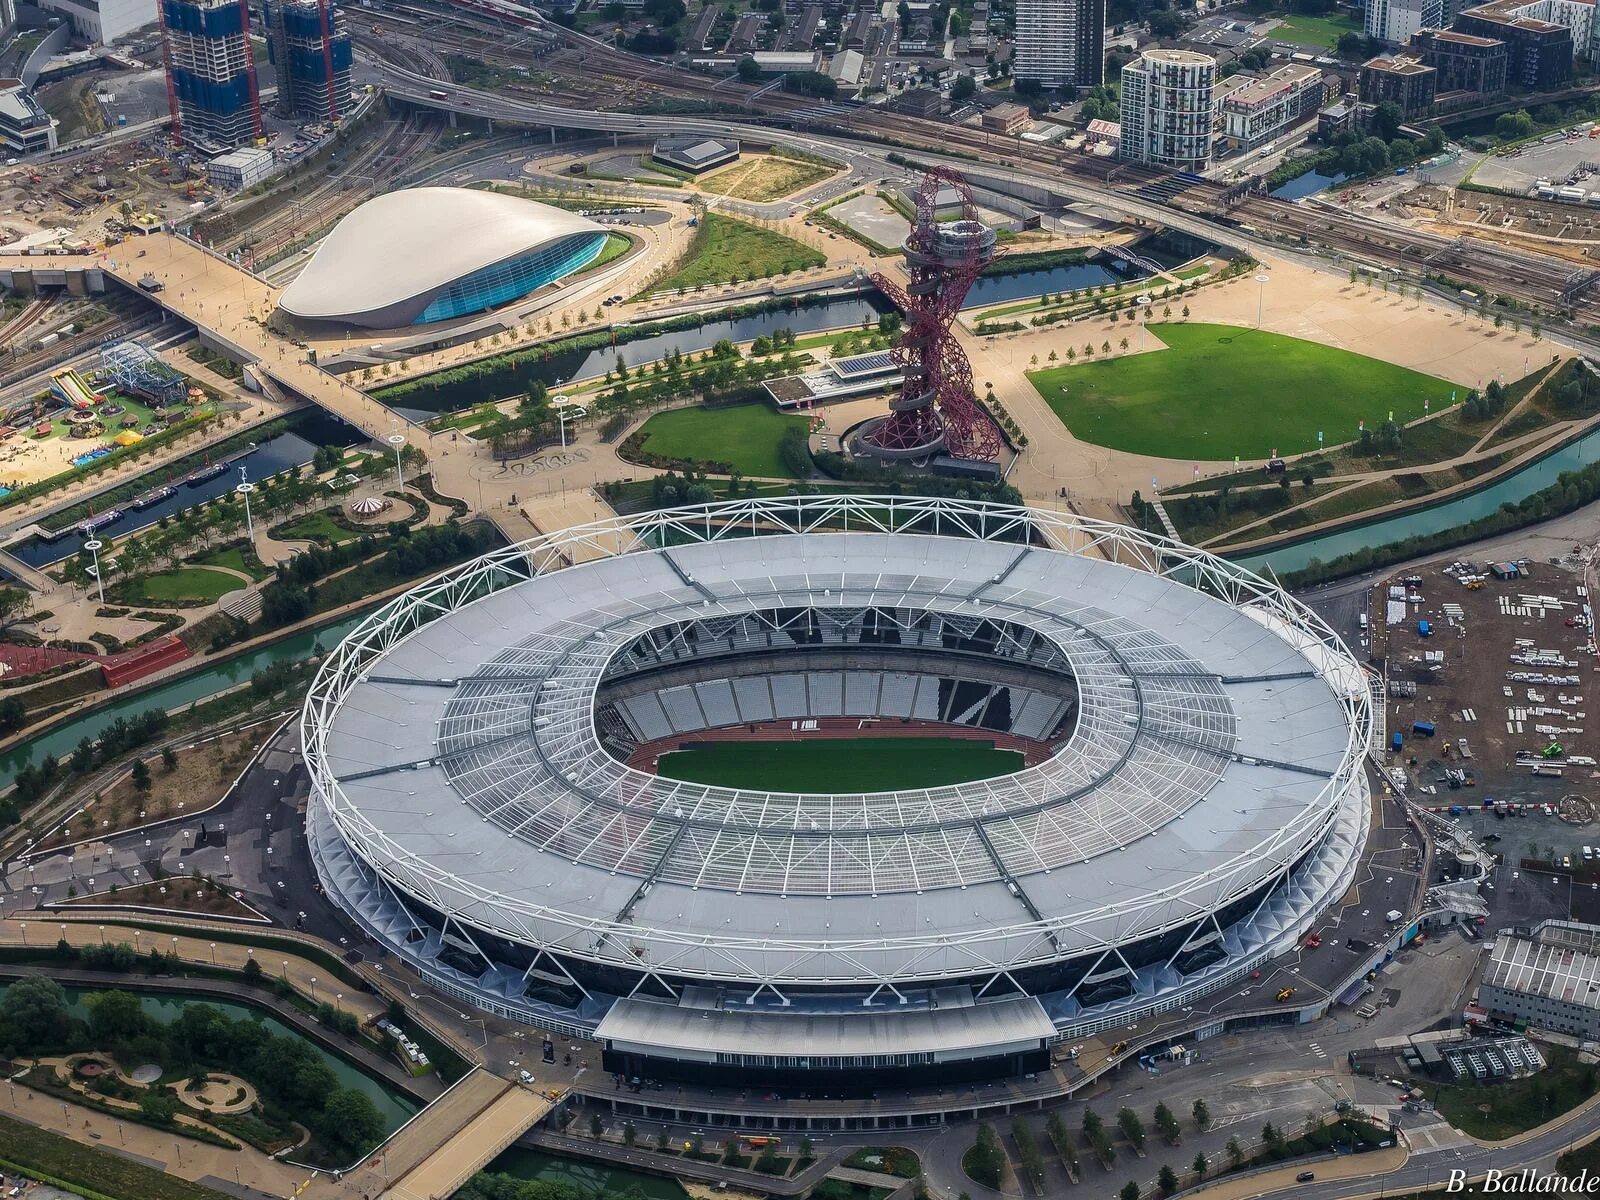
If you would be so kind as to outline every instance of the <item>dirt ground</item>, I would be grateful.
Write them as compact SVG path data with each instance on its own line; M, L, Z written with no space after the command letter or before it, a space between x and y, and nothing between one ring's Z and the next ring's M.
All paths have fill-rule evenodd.
M1482 589L1470 589L1444 571L1450 561L1434 563L1374 588L1371 613L1375 648L1387 646L1389 702L1387 732L1404 734L1402 754L1387 753L1389 764L1406 767L1419 798L1428 804L1478 806L1489 800L1558 806L1567 795L1594 796L1600 769L1570 759L1600 756L1600 739L1586 714L1594 656L1589 630L1566 622L1580 619L1588 602L1578 560L1564 558L1559 565L1542 560L1528 563L1533 576L1510 581L1487 578ZM1511 821L1517 843L1532 840L1563 854L1584 831L1542 811ZM1554 741L1564 749L1562 775L1534 775L1534 761L1517 762L1518 751L1536 756ZM1407 590L1422 602L1405 602L1405 621L1387 625L1388 586L1403 586L1402 577L1421 581ZM1476 785L1452 790L1442 778L1449 767L1469 770L1476 776ZM1549 665L1512 661L1537 650L1551 653ZM1432 721L1438 733L1431 738L1415 734L1413 724ZM1600 843L1600 822L1590 827L1588 841ZM1430 623L1431 637L1419 634L1419 621ZM1498 829L1508 820L1490 815L1489 822ZM1515 673L1549 680L1509 678ZM1397 695L1412 684L1415 695Z
M168 773L158 757L147 762L153 784L148 794L140 796L128 775L88 803L82 811L52 833L39 845L41 851L67 845L91 836L102 837L183 813L197 813L219 800L256 749L271 735L270 725L256 725L176 752L176 767Z

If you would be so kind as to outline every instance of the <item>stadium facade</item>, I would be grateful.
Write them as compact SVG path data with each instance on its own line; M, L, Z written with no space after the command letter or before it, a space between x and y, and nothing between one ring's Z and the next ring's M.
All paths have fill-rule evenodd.
M518 197L466 188L419 187L384 194L359 206L339 222L279 300L283 311L296 319L378 329L392 329L447 320L492 309L523 298L592 264L602 253L609 233L602 226L577 214Z
M313 787L307 831L325 889L375 937L449 995L516 1021L601 1040L608 1069L647 1079L852 1091L1015 1075L1047 1065L1050 1045L1193 1003L1288 948L1351 883L1366 835L1369 795L1362 762L1371 723L1366 678L1336 635L1287 593L1235 565L1127 527L1061 514L953 500L833 496L732 502L614 519L502 549L416 588L372 615L322 664L301 717ZM674 781L651 773L654 756L690 742L783 736L824 738L860 731L981 736L1025 753L1013 775L940 787L856 795L767 792Z

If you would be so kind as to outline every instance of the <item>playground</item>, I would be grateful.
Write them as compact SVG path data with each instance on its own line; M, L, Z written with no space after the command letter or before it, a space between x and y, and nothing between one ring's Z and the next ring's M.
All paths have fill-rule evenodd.
M194 402L203 398L184 376L137 343L127 342L105 347L98 367L83 371L67 368L53 373L47 390L0 405L0 494L85 466L162 431L170 421L188 415Z

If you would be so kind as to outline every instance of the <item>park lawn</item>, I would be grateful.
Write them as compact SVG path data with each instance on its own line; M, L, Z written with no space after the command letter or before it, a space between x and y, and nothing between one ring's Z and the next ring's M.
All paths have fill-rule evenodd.
M248 561L241 546L232 546L196 558L191 561L193 565L222 567L245 573L255 580L265 579L270 572L262 568L253 555Z
M1400 424L1423 416L1425 399L1437 413L1460 388L1447 381L1347 351L1273 333L1215 324L1157 323L1148 327L1168 348L1109 360L1030 371L1029 380L1077 438L1107 448L1171 459L1256 459L1317 450L1319 429L1330 446L1357 438L1360 421L1375 430L1391 416Z
M932 787L995 777L1020 770L1023 764L1021 752L995 749L992 742L947 738L866 738L852 739L804 739L799 741L714 743L661 755L656 771L663 777L717 786L810 793L885 791Z
M357 538L361 535L336 523L325 511L319 511L280 526L273 536L290 539L321 541L337 544Z
M1350 32L1362 32L1361 28L1349 19L1338 16L1317 16L1301 14L1291 14L1272 30L1270 36L1280 40L1308 46L1318 46L1334 49L1341 35Z
M136 602L140 599L152 603L179 603L193 601L213 602L227 594L247 586L247 582L232 574L203 566L185 566L157 573L129 581L126 586L127 602Z
M715 213L707 213L702 217L703 231L694 240L688 254L671 274L657 283L651 290L658 292L767 277L824 265L825 255L784 235Z
M771 201L791 194L827 178L834 173L835 168L818 163L778 157L759 157L731 165L702 178L697 185L704 191L757 202Z
M780 441L787 428L807 429L807 417L781 413L763 402L713 409L695 407L672 410L652 415L640 430L644 437L642 450L667 457L728 464L742 475L757 477L790 477L779 452Z
M622 234L609 231L606 242L598 256L583 270L592 271L607 265L628 252L633 246L632 239Z

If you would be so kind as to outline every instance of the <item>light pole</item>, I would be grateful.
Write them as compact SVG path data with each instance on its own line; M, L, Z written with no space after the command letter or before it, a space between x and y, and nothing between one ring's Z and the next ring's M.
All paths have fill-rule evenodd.
M1254 277L1258 285L1258 312L1257 329L1261 328L1263 323L1264 303L1264 287L1271 277L1265 273L1259 273Z
M243 481L234 488L235 493L243 498L245 508L247 525L247 535L252 546L254 542L253 519L250 501L250 497L256 486L247 481ZM241 478L243 478L245 467L240 467Z
M93 560L91 573L96 580L100 604L105 602L103 586L103 580L100 573L98 554L103 545L99 538L92 538L84 543L85 548L90 550Z
M389 435L387 440L394 449L396 465L397 488L403 491L404 485L401 456L401 449L406 440L402 434L396 432Z

